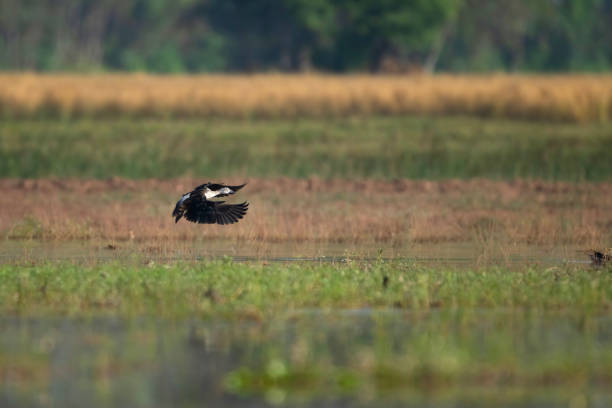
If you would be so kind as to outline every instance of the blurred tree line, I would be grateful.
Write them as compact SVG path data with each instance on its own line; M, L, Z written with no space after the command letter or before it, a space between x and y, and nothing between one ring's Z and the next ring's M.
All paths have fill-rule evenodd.
M310 69L339 72L354 71L407 71L411 70L474 71L500 70L517 71L604 71L612 67L612 0L204 0L0 0L0 69L11 70L77 71L116 70L166 72L253 71L305 71Z

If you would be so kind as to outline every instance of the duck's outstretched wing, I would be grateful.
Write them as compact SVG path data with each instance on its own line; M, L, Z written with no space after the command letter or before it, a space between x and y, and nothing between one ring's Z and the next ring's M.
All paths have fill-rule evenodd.
M244 187L247 183L240 185L233 186L217 183L210 183L210 182L198 186L194 189L193 193L199 192L206 199L223 197L234 194L239 190Z
M234 186L232 186L220 184L211 184L207 187L212 191L218 192L217 193L214 198L224 197L229 195L234 194L239 190L244 187L247 183L243 183L245 184Z
M187 220L195 223L212 224L219 224L223 225L228 224L232 224L237 222L244 217L248 209L248 203L246 202L239 204L224 204L224 202L203 201L193 202L188 208L184 215Z

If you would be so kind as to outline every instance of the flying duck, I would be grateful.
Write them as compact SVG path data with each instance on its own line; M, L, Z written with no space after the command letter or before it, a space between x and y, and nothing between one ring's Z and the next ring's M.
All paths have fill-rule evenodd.
M224 201L209 201L209 199L223 197L235 194L239 190L247 184L237 185L239 186L229 186L222 184L206 183L196 187L193 191L183 195L176 205L172 215L175 219L176 224L183 215L187 221L196 223L215 224L219 224L223 225L236 223L245 215L248 209L248 202L244 202L239 204L224 204Z

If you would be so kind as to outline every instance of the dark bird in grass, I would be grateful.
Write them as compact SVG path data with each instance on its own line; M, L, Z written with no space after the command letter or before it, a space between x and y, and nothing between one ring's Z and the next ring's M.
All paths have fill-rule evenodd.
M206 183L197 187L192 191L183 195L176 205L172 215L177 223L183 216L190 222L205 224L232 224L237 222L244 217L248 209L249 204L245 202L238 204L227 204L223 201L209 201L209 199L223 197L235 194L239 190L247 184L231 186L220 184L210 183Z
M591 259L593 265L604 265L607 263L612 261L612 248L606 248L601 250L593 249L585 251Z

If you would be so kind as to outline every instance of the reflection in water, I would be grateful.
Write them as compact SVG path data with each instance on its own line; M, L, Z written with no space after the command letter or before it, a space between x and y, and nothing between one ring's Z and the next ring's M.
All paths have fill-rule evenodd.
M612 321L610 317L591 317L504 311L434 312L418 314L384 310L379 311L361 310L338 312L307 310L264 323L245 321L176 321L104 318L86 319L0 319L0 406L55 407L181 407L204 406L247 407L275 405L331 407L356 406L566 406L573 401L583 401L592 407L603 407L611 404L609 369L612 364Z
M236 320L213 321L118 318L60 318L27 319L0 316L0 407L186 407L201 406L252 407L277 405L315 407L374 406L464 407L485 406L545 406L612 407L612 317L547 313L525 310L443 310L414 313L391 310L328 311L315 309L289 313L267 322ZM152 262L197 261L201 259L228 256L236 260L345 262L349 260L389 258L419 262L445 263L471 266L490 261L523 265L527 262L560 263L577 258L575 248L549 248L529 247L497 248L458 243L399 247L305 243L251 244L222 241L171 242L120 242L111 244L96 241L80 242L3 241L0 245L0 262L36 262L52 260L83 262Z

